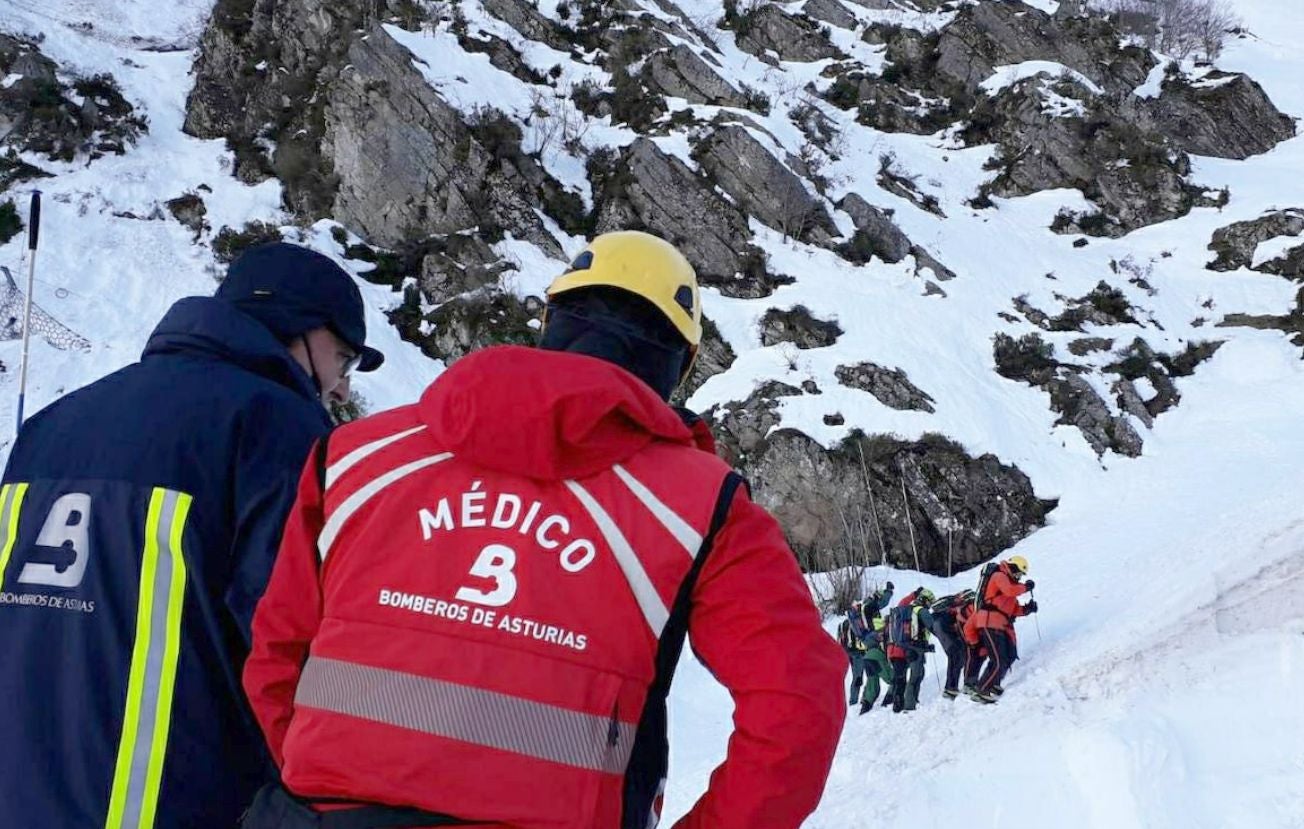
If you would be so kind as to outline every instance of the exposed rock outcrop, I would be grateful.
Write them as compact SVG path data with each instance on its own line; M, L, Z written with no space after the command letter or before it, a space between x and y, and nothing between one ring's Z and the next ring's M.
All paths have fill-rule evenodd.
M835 375L841 384L868 392L888 407L899 410L915 410L931 413L935 411L933 398L912 383L905 372L900 369L888 369L871 362L862 362L854 365L840 365L835 370Z
M674 47L656 52L647 59L643 73L644 80L652 90L660 94L683 98L691 103L722 106L741 107L746 106L746 98L741 92L725 80L691 48L683 44L679 44Z
M1252 267L1258 246L1262 243L1278 237L1300 237L1301 246L1304 246L1304 209L1293 208L1268 213L1256 219L1234 223L1215 232L1208 246L1217 256L1207 267L1215 271L1226 271ZM1297 248L1284 256L1260 264L1257 270L1304 280L1304 253Z
M816 244L828 244L838 233L822 202L809 191L803 181L777 158L745 128L734 124L714 129L694 147L693 156L707 174L739 207L765 224L791 237Z
M1295 135L1296 127L1294 120L1278 111L1260 85L1245 75L1214 71L1193 82L1180 75L1169 74L1162 84L1160 97L1150 99L1128 99L1125 104L1137 107L1157 130L1170 138L1175 146L1193 154L1236 159L1243 159L1265 152Z
M645 228L678 245L695 268L702 283L717 287L728 296L755 297L768 295L779 280L765 272L763 256L748 245L751 236L745 212L718 195L681 160L660 150L653 141L641 137L623 150L614 164L615 171L595 189L596 232L634 228Z
M805 306L798 305L788 310L772 309L767 311L760 321L761 343L765 346L770 346L785 342L789 342L802 349L826 347L834 344L843 331L834 321L821 320L813 316Z
M851 261L863 264L876 257L890 264L901 262L907 256L914 256L917 275L926 269L939 279L945 281L955 277L955 273L945 266L922 247L913 243L892 221L893 211L871 205L856 193L850 193L838 202L836 206L851 217L856 229L851 240L840 245L836 249L841 255Z
M1004 1L971 4L961 7L954 21L942 30L936 49L936 72L973 90L991 76L996 67L1036 60L1053 61L1078 71L1103 88L1128 93L1144 82L1155 61L1147 49L1131 46L1119 48L1119 35L1107 21L1098 16L1056 17L1024 3Z
M725 16L735 32L738 48L764 59L771 53L784 61L811 62L839 56L839 51L820 30L818 25L804 15L789 15L776 3L764 2L748 11Z
M1117 237L1140 227L1179 217L1206 200L1202 190L1188 183L1189 158L1162 135L1136 126L1105 98L1094 96L1073 80L1032 77L1019 82L980 104L965 135L969 143L1000 143L1001 155L991 163L997 174L980 195L1019 196L1056 188L1078 189L1101 209L1097 214L1074 217L1064 214L1051 229ZM1076 101L1076 108L1064 108L1063 100Z
M802 393L798 388L774 382L761 385L746 401L731 403L710 412L724 457L752 480L758 501L775 513L803 564L829 566L880 561L939 574L958 571L992 557L1042 526L1054 503L1037 498L1026 475L989 454L973 459L962 447L936 435L910 443L887 436L854 435L838 447L828 450L798 430L779 428L778 399Z
M708 318L704 317L702 338L692 370L676 392L673 402L681 404L689 398L706 380L727 370L736 361L736 354L727 342L722 337L717 326Z
M75 78L70 82L60 79L69 73L39 51L39 45L0 33L0 76L6 80L0 88L0 147L43 155L51 160L70 161L79 156L94 160L106 154L121 154L148 129L146 121L123 96L115 80L109 75ZM9 183L41 176L42 172L15 159L0 171L0 177Z

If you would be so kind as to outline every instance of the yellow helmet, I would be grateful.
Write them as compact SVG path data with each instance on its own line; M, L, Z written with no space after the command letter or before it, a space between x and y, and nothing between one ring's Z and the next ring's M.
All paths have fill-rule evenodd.
M1022 556L1017 555L1011 557L1007 560L1007 564L1018 571L1020 575L1026 575L1028 571L1029 567L1027 560Z
M566 271L551 283L546 292L548 299L579 288L596 287L612 287L629 291L652 303L675 327L695 353L702 337L701 306L696 275L692 266L673 244L642 231L618 231L599 235L579 254Z

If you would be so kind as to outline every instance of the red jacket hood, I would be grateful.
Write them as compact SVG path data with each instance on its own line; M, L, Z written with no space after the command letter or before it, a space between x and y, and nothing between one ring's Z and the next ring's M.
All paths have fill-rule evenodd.
M678 414L638 378L615 365L590 356L515 346L498 346L480 350L457 361L424 392L418 404L419 415L439 444L463 458L488 469L550 480L584 478L630 457L656 439L709 448L709 432L706 442Z

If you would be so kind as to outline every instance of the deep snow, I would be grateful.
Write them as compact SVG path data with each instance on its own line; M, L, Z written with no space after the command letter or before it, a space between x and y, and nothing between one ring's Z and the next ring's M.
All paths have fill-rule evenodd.
M1030 559L1042 614L1019 622L1023 653L998 707L943 702L928 678L919 712L851 714L822 806L806 825L1038 827L1304 827L1304 718L1296 688L1304 676L1304 519L1299 472L1304 458L1304 361L1281 333L1210 327L1224 313L1282 314L1292 306L1297 284L1248 271L1213 273L1205 245L1215 229L1273 208L1300 207L1304 137L1245 162L1195 158L1195 180L1232 191L1230 204L1079 249L1045 229L1059 208L1086 206L1077 192L1046 192L977 212L964 204L984 179L990 148L958 149L945 138L879 134L826 107L845 134L842 158L827 165L834 200L849 191L895 210L903 230L959 275L930 297L911 262L860 268L754 224L774 269L799 278L764 300L734 300L709 292L706 309L740 357L732 370L709 381L691 400L697 408L744 398L762 379L815 380L824 393L783 399L783 422L832 443L854 427L912 437L934 430L1026 470L1042 496L1061 498L1050 524L1016 548ZM150 120L150 133L125 156L64 165L28 159L58 176L40 182L46 196L36 302L93 343L89 352L62 352L35 342L29 411L134 359L153 325L176 297L212 291L217 271L210 250L174 221L116 218L123 211L149 217L163 201L204 184L212 229L256 219L285 222L275 181L249 188L233 179L223 142L191 139L180 132L193 48L210 0L158 4L147 0L7 0L0 8L0 30L45 34L44 52L77 73L111 71ZM1097 458L1076 430L1055 425L1045 393L999 377L992 368L991 335L1035 330L997 319L1017 295L1050 312L1103 280L1122 288L1147 324L1089 331L1125 342L1140 334L1160 350L1179 350L1190 340L1228 339L1214 358L1180 383L1182 404L1157 420L1140 459ZM672 771L667 808L671 818L688 810L724 751L731 711L727 696L691 656L685 656L672 698ZM1252 74L1285 112L1304 117L1304 8L1277 0L1237 0L1252 36L1231 43L1219 66ZM514 111L534 103L527 89L440 34L390 31L427 63L426 78L462 107L493 104ZM384 369L357 382L374 411L409 401L441 370L384 323L399 296L362 281L372 339L389 355ZM805 140L785 116L824 64L768 67L720 35L725 76L768 93L772 106L761 140L796 154ZM937 414L895 411L835 381L835 366L867 359L903 370L937 401ZM768 308L800 304L838 321L847 333L831 349L760 348L755 323ZM537 294L561 265L529 244L507 240L497 248L521 264L509 287ZM940 200L944 221L881 189L873 178L885 156ZM19 343L0 342L0 432L7 447L15 402ZM582 162L530 132L552 174L588 198ZM606 75L538 45L524 55L543 72L560 63L567 83ZM877 570L904 592L919 582L948 592L975 580L972 572L947 580ZM873 11L847 3L854 16L931 29L947 17ZM328 221L285 233L338 257ZM633 140L624 128L593 122L583 137L589 147ZM835 28L837 43L873 68L882 52ZM1130 259L1157 291L1154 295L1113 275L1110 264ZM0 248L0 263L26 274L22 235ZM685 0L685 12L708 23L720 15L718 0ZM1021 65L998 72L993 87L1049 67ZM474 0L466 0L471 25L500 28ZM657 143L688 160L688 141L673 135ZM824 426L823 414L843 413L846 426ZM568 253L583 242L557 233ZM91 32L68 25L94 18ZM1070 335L1048 335L1062 350ZM693 107L705 119L717 108Z

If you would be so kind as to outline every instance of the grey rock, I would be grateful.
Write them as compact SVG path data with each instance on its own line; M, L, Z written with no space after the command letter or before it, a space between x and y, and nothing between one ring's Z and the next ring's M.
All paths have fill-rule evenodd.
M1007 197L1025 195L1053 188L1077 188L1100 207L1099 217L1058 218L1052 230L1118 237L1137 228L1183 216L1201 201L1197 188L1188 184L1189 158L1160 133L1139 128L1109 99L1088 97L1086 117L1055 117L1044 110L1043 78L1031 78L1014 85L982 105L984 128L971 128L968 138L975 143L999 143L1002 155L992 163L998 176L984 188L986 193ZM1072 82L1060 80L1051 89L1059 94L1082 94L1082 89Z
M693 368L676 393L673 402L681 405L709 378L725 372L736 361L736 355L733 350L723 338L717 326L708 318L704 317L702 338Z
M973 90L993 74L995 67L1035 60L1053 61L1078 71L1105 89L1117 92L1130 92L1143 82L1156 61L1148 51L1135 47L1119 47L1119 35L1107 21L1098 16L1057 18L1021 2L1001 1L966 5L960 9L954 21L942 30L937 46L937 73Z
M80 157L93 161L108 153L121 154L148 130L147 123L124 97L112 76L78 77L70 67L61 68L40 51L39 44L0 33L0 75L11 79L0 91L0 146L14 152L24 152L43 155L51 160L70 161ZM0 179L9 182L43 176L41 171L14 158L0 167Z
M208 226L206 220L207 208L202 198L197 193L187 193L180 196L166 201L165 206L178 222L192 231L197 239Z
M1217 323L1217 327L1246 327L1261 330L1277 330L1289 335L1291 343L1304 349L1304 287L1298 293L1296 299L1296 307L1285 315L1254 315L1242 313L1230 313Z
M854 29L857 24L857 18L836 0L808 0L801 9L805 14L814 19L845 29Z
M745 96L726 81L689 46L679 44L671 48L656 52L646 60L643 78L652 91L664 95L684 98L691 103L721 106L740 107L745 106Z
M396 247L405 240L432 234L448 234L494 223L560 257L560 248L538 219L539 193L548 180L541 167L512 144L511 129L494 128L492 142L465 122L464 116L445 101L412 66L412 55L381 29L374 29L364 38L355 39L348 53L348 64L330 86L322 148L338 180L333 209L338 220L383 246Z
M545 44L551 48L563 52L569 52L574 46L556 23L538 11L536 7L525 0L484 0L484 7L492 15L505 22L527 39Z
M1069 342L1068 349L1071 354L1081 357L1094 352L1107 351L1113 348L1114 340L1109 338L1097 337L1087 337Z
M1217 254L1216 259L1205 267L1215 271L1227 271L1251 267L1256 250L1259 244L1270 239L1283 236L1297 237L1304 235L1304 208L1292 208L1268 213L1256 219L1234 223L1218 230L1214 234L1207 248ZM1259 270L1304 279L1304 271L1291 267L1291 260L1297 255L1293 252L1287 256L1262 265Z
M769 346L788 341L801 349L817 348L833 345L843 332L836 322L817 319L803 305L798 305L789 310L769 309L760 321L761 341L763 346Z
M691 262L703 284L714 286L729 296L756 297L768 295L779 281L765 272L763 258L748 245L751 237L745 212L720 196L679 159L663 152L650 140L640 137L622 151L616 166L620 170L595 197L596 232L643 227L677 245Z
M892 220L893 211L877 207L870 204L858 194L850 193L837 203L837 207L847 213L852 219L857 231L864 234L863 238L872 253L887 263L894 264L903 260L912 251L913 244Z
M1026 475L990 455L972 458L960 446L935 435L911 443L884 436L854 437L829 450L798 430L778 427L777 398L800 393L792 387L766 383L745 401L731 403L707 413L714 423L722 456L751 479L758 502L775 514L804 567L822 569L883 560L896 567L916 568L916 548L919 568L934 574L957 572L996 555L1043 525L1053 502L1038 500ZM825 418L834 426L842 416L834 412Z
M523 302L513 295L490 289L479 293L459 296L423 316L408 303L390 313L390 320L399 330L404 339L417 344L427 356L451 363L471 352L487 346L500 344L533 345L539 334L529 323L537 318L542 305Z
M854 365L841 365L836 368L835 375L841 384L868 392L886 406L899 410L915 410L931 413L935 411L933 398L910 382L907 374L900 369L888 369L871 362L862 362Z
M445 237L442 245L443 249L429 252L421 258L419 284L423 295L429 303L441 304L459 295L478 290L497 283L501 274L514 268L501 258L475 234L458 234Z
M1153 99L1129 99L1127 103L1140 109L1157 130L1169 137L1175 145L1188 152L1200 155L1236 159L1243 159L1266 152L1296 134L1295 122L1276 108L1260 85L1245 75L1214 72L1194 84L1170 75L1163 83L1161 95Z
M1123 378L1116 381L1110 389L1116 396L1116 401L1120 410L1140 420L1148 428L1153 427L1154 417L1147 408L1145 402L1141 397L1133 381Z
M789 15L777 4L765 2L746 15L742 26L735 26L737 43L739 48L761 58L771 51L782 61L811 62L840 56L840 52L820 31L816 24L804 16Z
M1057 423L1071 425L1079 430L1099 456L1110 450L1129 457L1138 457L1142 450L1142 439L1126 417L1116 416L1088 381L1074 371L1064 369L1049 385L1052 409L1061 415Z
M694 147L694 157L715 183L749 214L787 236L816 244L827 244L838 232L821 201L810 193L801 179L776 158L746 128L733 125L715 129Z

